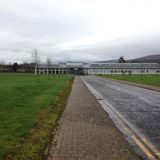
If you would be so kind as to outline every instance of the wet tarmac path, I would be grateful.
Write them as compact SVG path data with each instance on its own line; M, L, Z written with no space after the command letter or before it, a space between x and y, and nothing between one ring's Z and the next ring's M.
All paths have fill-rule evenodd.
M103 98L103 99L107 101L125 118L145 137L159 150L160 150L160 93L128 85L119 83L114 81L103 78L101 78L94 76L85 76L81 78L84 80L94 88Z

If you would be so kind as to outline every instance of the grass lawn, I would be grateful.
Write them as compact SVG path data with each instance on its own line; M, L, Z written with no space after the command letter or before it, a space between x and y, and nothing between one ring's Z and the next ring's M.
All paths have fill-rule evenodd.
M160 86L160 75L130 75L132 76L126 75L101 75L104 77L118 80L122 80L132 82L143 84L156 86Z
M0 160L3 159L4 154L8 154L10 159L26 159L30 159L31 156L33 159L39 159L38 155L40 150L44 149L44 148L50 137L49 133L53 130L53 128L56 124L57 119L62 111L66 102L67 97L69 94L73 77L69 76L58 76L52 77L49 81L47 76L41 76L39 82L37 82L37 77L31 74L21 74L5 73L1 73L0 76ZM26 154L31 155L27 158ZM24 158L22 155L25 155Z

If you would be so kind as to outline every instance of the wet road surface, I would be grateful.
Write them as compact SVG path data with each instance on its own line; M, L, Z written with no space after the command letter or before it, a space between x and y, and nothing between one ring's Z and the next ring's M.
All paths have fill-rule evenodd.
M94 76L85 76L81 78L88 83L90 85L101 95L103 99L107 101L126 119L145 137L159 150L160 150L160 93L128 85L119 83L114 81L103 78L101 78Z
M103 109L94 96L88 90L80 78L76 76L72 86L72 90L66 105L65 109L59 122L58 128L53 132L54 136L48 151L48 160L140 160L139 156L136 155L130 147L122 134L118 130L113 123L113 122Z

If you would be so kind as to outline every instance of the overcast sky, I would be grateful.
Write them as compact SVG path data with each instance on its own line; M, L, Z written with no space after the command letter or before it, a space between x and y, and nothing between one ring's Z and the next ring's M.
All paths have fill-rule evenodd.
M38 48L41 61L45 61L46 57L51 57L53 61L83 61L81 60L90 61L116 59L120 56L124 56L126 59L138 57L151 54L160 54L160 0L0 0L0 61L3 60L7 62L18 62L31 61L31 53L33 48Z

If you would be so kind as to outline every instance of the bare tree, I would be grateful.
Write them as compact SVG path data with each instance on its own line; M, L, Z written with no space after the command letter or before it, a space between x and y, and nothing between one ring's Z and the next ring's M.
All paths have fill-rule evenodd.
M32 54L32 58L33 62L35 65L35 76L36 74L39 82L39 75L38 70L40 62L40 58L38 54L38 50L35 48L34 47Z
M3 60L1 60L0 63L0 65L6 65L6 62Z
M6 64L4 60L1 60L0 63L0 70L3 71L5 70L5 66Z
M14 63L13 64L13 71L16 72L18 71L18 63L16 62Z
M48 79L50 79L50 74L49 69L51 68L52 64L52 59L48 57L46 61L47 65L47 69Z
M121 56L118 60L119 63L125 63L125 60L123 56Z

